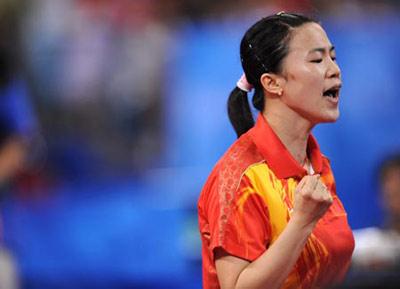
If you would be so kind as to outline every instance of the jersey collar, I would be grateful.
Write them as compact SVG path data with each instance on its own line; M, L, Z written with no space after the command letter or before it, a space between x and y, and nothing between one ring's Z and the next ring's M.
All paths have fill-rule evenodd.
M296 161L269 125L261 113L258 116L255 126L251 128L249 132L256 146L266 161L268 165L279 179L293 177L297 177L301 178L307 175L307 171ZM312 134L310 134L308 140L307 149L307 153L310 158L315 174L321 174L323 161L319 146L316 140Z

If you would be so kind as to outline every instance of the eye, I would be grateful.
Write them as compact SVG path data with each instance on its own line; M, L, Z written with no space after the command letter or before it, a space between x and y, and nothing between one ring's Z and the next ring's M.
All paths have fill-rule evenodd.
M311 62L316 63L321 63L322 61L322 59L314 59L316 60L311 60Z
M336 56L331 57L332 60L335 61L336 61Z

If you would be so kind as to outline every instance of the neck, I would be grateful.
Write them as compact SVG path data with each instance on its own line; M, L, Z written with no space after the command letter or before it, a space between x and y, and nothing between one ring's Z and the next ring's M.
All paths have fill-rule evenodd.
M293 114L279 113L267 108L263 111L263 115L266 119L273 130L294 158L299 164L304 165L305 161L307 158L307 142L313 126L307 121L302 118L298 117L294 117Z

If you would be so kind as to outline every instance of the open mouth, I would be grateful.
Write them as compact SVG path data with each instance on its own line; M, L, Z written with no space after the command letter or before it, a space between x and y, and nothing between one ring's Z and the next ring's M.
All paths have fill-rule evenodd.
M339 85L335 85L337 86L334 86L323 92L323 96L329 97L335 99L337 99L339 97L339 93L341 86Z

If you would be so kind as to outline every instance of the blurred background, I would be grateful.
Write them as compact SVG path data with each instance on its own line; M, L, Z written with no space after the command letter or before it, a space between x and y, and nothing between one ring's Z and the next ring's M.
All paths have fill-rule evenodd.
M334 124L321 125L314 130L323 152L330 158L335 174L338 192L347 210L352 229L385 227L385 207L382 203L378 178L379 163L388 155L400 151L400 113L398 83L400 72L400 1L339 0L245 1L219 0L0 0L0 289L108 288L201 288L201 246L197 226L197 199L203 184L216 161L235 139L226 111L227 96L242 73L239 56L239 43L246 29L261 17L284 10L302 12L320 19L336 49L343 76L340 120ZM357 267L348 275L347 287L356 286L365 276ZM377 281L383 275L395 278L392 268L374 269Z

